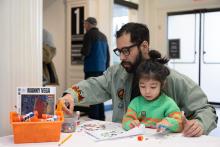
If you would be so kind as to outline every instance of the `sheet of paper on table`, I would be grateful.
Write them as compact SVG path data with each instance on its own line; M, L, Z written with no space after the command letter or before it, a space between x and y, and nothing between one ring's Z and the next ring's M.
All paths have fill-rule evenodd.
M139 135L143 135L148 137L157 138L163 137L163 136L167 134L161 133L157 133L155 129L147 129L151 131L146 131L146 130L143 124L138 127L136 127L128 131L125 131L122 127L120 123L109 122L105 122L96 120L91 120L93 121L87 121L78 126L77 130L76 131L80 132L82 131L87 133L93 140L97 141L110 140L122 138L135 136Z

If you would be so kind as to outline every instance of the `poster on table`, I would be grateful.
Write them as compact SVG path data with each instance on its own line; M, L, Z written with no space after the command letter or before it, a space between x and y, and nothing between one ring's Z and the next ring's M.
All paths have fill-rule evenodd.
M17 112L22 115L27 114L27 113L37 111L38 113L38 115L40 118L42 114L49 114L53 115L55 111L56 99L56 87L18 87L17 90Z

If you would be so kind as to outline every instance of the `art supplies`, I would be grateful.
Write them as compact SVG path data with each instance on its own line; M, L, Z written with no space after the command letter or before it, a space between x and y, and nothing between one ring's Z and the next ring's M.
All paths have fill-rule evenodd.
M58 145L59 146L66 142L70 137L71 139L72 134L69 134L68 136L61 141Z
M80 111L76 111L76 118L77 122L75 123L77 123L77 127L80 123Z
M62 125L62 132L66 133L70 133L75 132L76 128L80 123L80 111L76 111L73 115L68 116L68 114L64 119L64 121Z
M137 138L138 141L143 141L144 140L144 136L142 135L138 135Z
M76 131L77 121L75 117L66 117L65 116L64 121L62 125L62 132L67 133L71 133L75 131L75 129Z
M65 101L64 103L64 100L58 100L57 106L56 110L58 111L62 111L62 109L64 105Z
M40 119L37 117L35 115L33 120L31 117L30 121L17 121L17 118L19 114L16 112L10 112L10 120L13 130L14 139L14 143L27 143L46 142L53 142L58 141L60 140L61 128L63 120L64 120L63 113L62 111L56 111L56 115L59 119L56 120L52 122L45 119L40 118Z

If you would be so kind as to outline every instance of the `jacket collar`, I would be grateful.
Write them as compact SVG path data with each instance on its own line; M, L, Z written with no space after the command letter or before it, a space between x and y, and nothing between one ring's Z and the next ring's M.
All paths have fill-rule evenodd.
M121 74L120 79L124 81L122 82L124 82L129 79L132 78L133 78L133 73L128 73L120 63L119 66Z

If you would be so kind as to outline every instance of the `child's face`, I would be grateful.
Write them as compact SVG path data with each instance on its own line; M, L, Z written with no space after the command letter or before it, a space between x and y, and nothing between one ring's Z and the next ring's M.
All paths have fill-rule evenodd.
M141 79L140 79L139 83L139 87L141 95L144 97L146 98L144 99L151 100L152 100L158 97L160 93L161 87L161 83L159 81L151 79L147 79L143 78Z

